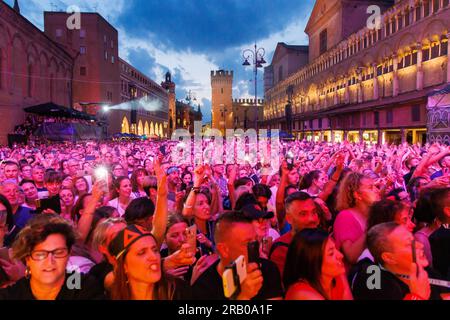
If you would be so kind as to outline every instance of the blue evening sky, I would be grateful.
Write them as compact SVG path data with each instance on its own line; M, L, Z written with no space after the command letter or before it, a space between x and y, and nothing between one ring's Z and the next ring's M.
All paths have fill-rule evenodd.
M270 63L277 42L285 42L289 44L308 44L304 29L314 4L314 0L130 0L19 0L22 14L43 30L43 10L66 10L70 5L77 5L83 11L97 11L118 29L120 56L132 64L145 74L159 83L167 70L171 71L177 87L177 99L181 100L185 98L188 91L192 91L201 103L205 122L210 121L211 98L210 71L221 69L234 70L233 98L250 98L254 96L254 89L252 67L242 67L242 51L253 46L255 42L266 50L265 60ZM263 98L263 75L261 71L258 75L258 97ZM5 0L10 6L15 0Z

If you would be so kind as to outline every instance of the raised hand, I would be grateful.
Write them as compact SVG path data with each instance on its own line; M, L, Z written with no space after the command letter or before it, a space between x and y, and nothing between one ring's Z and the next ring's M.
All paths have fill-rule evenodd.
M247 265L247 277L241 285L241 292L237 298L239 300L249 300L253 298L258 294L262 287L263 283L263 278L262 273L256 263L251 263Z
M423 299L428 300L431 294L431 290L429 282L428 273L424 270L422 266L412 263L409 276L410 278L409 285L410 293L417 295ZM419 269L417 274L417 268Z

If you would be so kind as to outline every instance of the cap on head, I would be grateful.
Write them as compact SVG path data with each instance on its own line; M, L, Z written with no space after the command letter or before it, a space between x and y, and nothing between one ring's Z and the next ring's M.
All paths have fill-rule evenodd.
M108 247L108 250L111 255L115 257L116 260L120 258L122 255L126 254L129 249L135 242L144 237L149 236L153 237L153 235L142 227L137 225L128 225L126 228L119 232L116 236L110 243Z

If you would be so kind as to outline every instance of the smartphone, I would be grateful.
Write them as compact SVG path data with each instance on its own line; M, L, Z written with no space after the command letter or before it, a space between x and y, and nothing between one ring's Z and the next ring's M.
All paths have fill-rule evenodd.
M417 264L416 247L416 241L414 238L412 241L412 257L413 263L415 263L417 267L416 268L416 277L419 277L419 266Z
M273 242L273 238L269 236L265 237L263 237L262 242L262 252L269 256L270 250L272 246Z
M222 279L224 290L225 297L230 298L239 294L240 292L240 286L245 280L247 276L246 262L244 256L239 256L231 265L227 267L223 274Z
M95 161L95 156L93 155L89 155L85 156L85 161Z
M259 242L257 241L252 241L254 242L250 242L247 244L248 258L248 262L251 263L257 263L259 266L260 262L260 249Z
M54 211L59 214L61 213L61 204L59 195L53 197L45 199L37 199L36 202L36 213L41 214L44 210L49 209L50 209Z
M196 252L197 242L197 227L196 225L192 225L186 229L186 234L187 242L190 246L193 251L194 256Z
M286 159L287 165L289 170L293 170L294 164L294 154L293 156L292 152L287 152L285 157Z

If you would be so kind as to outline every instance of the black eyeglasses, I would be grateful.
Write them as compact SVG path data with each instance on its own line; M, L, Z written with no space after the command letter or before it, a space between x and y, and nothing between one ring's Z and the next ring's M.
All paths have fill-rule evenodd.
M46 259L50 253L54 258L59 259L65 258L68 256L69 252L68 248L59 248L52 251L40 250L38 250L31 252L31 259L37 261L42 261Z

